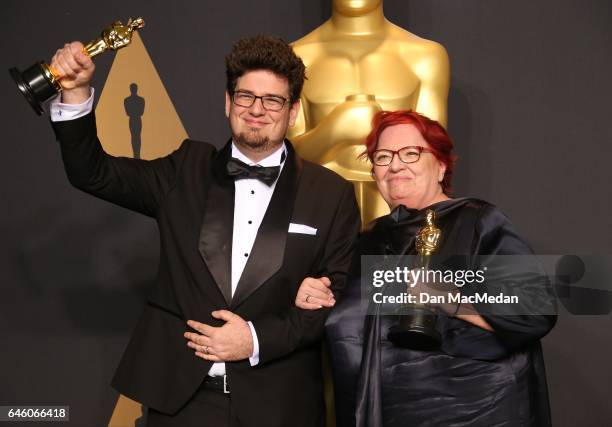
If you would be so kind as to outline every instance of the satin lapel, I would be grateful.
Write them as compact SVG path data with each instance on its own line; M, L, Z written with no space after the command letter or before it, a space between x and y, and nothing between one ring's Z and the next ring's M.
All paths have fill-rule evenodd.
M282 267L289 225L297 192L302 165L301 160L296 154L290 143L286 139L287 153L287 158L264 217L257 234L251 253L241 277L231 303L231 308L235 308Z
M212 177L206 200L200 233L199 244L199 251L222 294L228 306L232 298L231 293L231 259L234 201L234 181L225 174L225 166L231 154L231 140L217 155L213 161L212 170Z

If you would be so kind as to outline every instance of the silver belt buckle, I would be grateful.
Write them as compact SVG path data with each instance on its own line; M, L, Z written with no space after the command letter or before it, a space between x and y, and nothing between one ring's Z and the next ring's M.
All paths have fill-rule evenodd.
M227 387L227 376L225 373L223 376L223 393L225 394L229 394L230 392Z

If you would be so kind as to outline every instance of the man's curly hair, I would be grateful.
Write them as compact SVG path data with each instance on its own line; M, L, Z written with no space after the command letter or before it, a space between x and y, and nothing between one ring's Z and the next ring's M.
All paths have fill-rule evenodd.
M235 91L237 79L247 72L257 70L268 70L279 76L288 79L290 102L293 103L299 99L305 78L305 67L302 61L288 44L281 39L270 35L257 35L252 37L243 38L234 43L231 52L225 57L227 84L227 91L231 96Z

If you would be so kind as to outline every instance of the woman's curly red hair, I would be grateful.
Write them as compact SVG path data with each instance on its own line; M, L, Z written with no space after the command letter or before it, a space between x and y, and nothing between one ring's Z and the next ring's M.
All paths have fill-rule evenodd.
M415 126L428 144L434 156L447 167L441 184L442 189L446 195L450 195L452 191L452 179L455 161L457 157L453 152L454 145L447 132L438 122L416 112L408 110L400 110L391 112L385 111L381 111L374 116L372 123L372 129L365 141L366 150L362 155L368 157L372 162L372 157L374 152L377 148L379 138L383 131L388 127L403 124L409 124Z

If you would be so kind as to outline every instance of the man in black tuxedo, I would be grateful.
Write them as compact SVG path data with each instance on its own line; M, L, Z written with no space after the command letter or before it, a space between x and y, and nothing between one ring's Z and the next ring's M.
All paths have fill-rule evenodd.
M267 35L239 40L226 59L227 85L225 108L233 138L220 150L207 143L186 140L172 155L151 161L112 157L104 152L96 135L96 122L92 111L93 91L89 85L95 67L76 41L57 51L51 64L63 77L63 93L49 108L70 183L84 191L157 220L161 244L160 264L155 291L149 298L113 380L113 386L123 394L148 406L148 426L321 426L324 422L320 360L320 341L327 310L304 311L293 306L299 284L309 280L331 281L333 291L343 286L359 224L359 215L352 185L329 170L300 159L285 136L297 116L305 66L284 41Z

